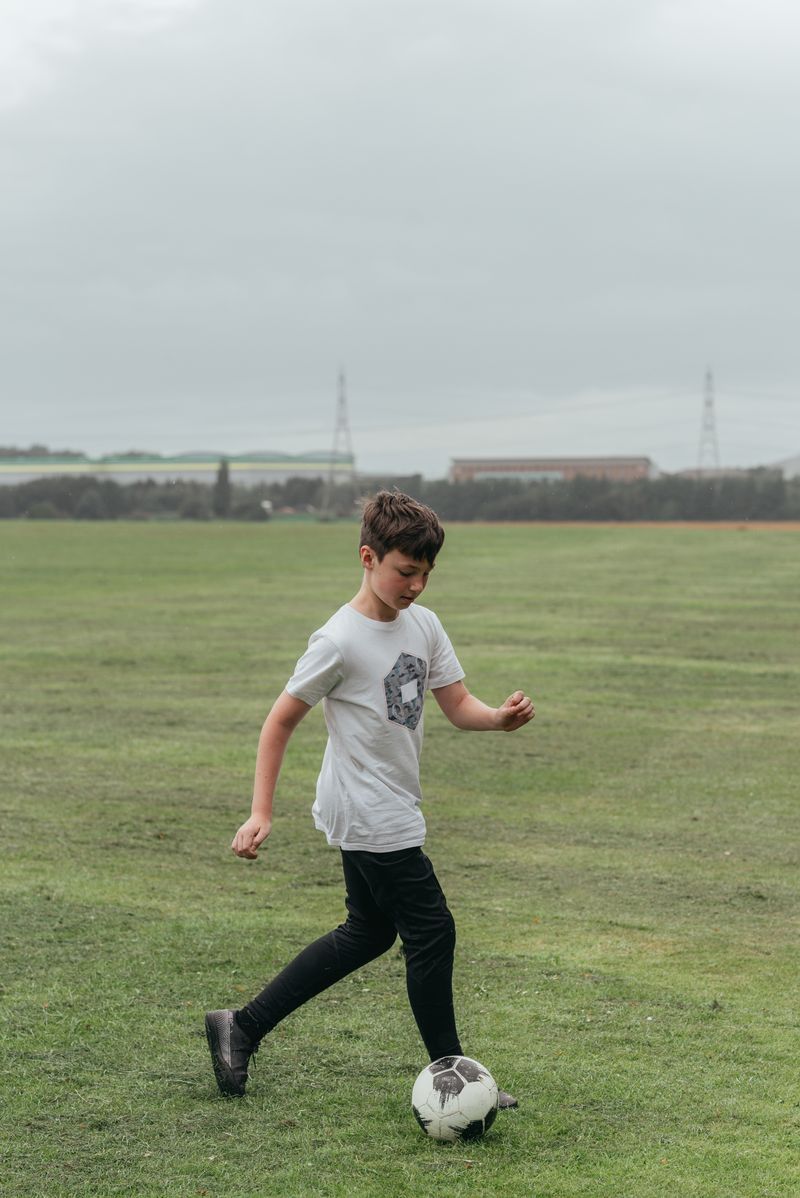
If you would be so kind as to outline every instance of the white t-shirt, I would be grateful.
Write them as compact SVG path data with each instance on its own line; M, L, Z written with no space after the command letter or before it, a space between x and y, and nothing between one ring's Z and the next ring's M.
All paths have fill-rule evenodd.
M329 844L353 851L389 852L424 844L425 824L420 808L419 761L423 736L423 703L426 690L449 685L465 676L439 618L427 608L413 606L401 611L393 621L375 621L345 604L313 635L286 688L291 695L312 706L322 700L329 735L312 810L316 827L326 834Z

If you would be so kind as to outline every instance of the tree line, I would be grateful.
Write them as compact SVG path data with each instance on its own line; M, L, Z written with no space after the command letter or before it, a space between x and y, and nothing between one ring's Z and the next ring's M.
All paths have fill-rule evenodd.
M446 480L424 480L420 475L361 477L357 487L341 484L330 491L322 477L302 477L248 487L233 484L225 461L221 462L214 485L182 480L165 482L152 479L124 484L88 475L43 477L20 484L0 486L0 518L112 520L116 519L267 520L271 513L355 516L359 496L383 487L398 487L433 507L445 521L519 521L536 520L629 521L800 520L800 478L786 480L779 472L763 469L717 478L693 478L676 475L626 482L580 476L570 480L522 482L508 478L452 483Z

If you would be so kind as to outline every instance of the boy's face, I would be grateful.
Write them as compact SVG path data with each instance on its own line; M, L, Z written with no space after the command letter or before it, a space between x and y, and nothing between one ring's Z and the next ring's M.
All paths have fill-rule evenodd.
M365 572L365 583L381 607L384 617L393 618L394 614L409 607L423 593L433 566L430 562L415 560L401 550L396 549L388 551L380 561L375 551L367 546L361 546L360 553Z

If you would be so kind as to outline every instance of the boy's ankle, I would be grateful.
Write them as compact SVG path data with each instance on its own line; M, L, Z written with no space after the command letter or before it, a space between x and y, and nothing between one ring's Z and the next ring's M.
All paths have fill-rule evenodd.
M237 1025L244 1035L248 1037L253 1043L257 1045L262 1037L261 1031L256 1021L244 1007L243 1009L234 1011L233 1016Z

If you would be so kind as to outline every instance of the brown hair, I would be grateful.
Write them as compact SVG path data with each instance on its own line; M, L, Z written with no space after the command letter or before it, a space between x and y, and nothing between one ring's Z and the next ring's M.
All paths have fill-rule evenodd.
M432 566L444 541L445 533L435 513L428 507L403 492L382 490L364 501L360 541L360 546L367 546L374 550L380 560L393 549L399 549L417 561L426 561Z

